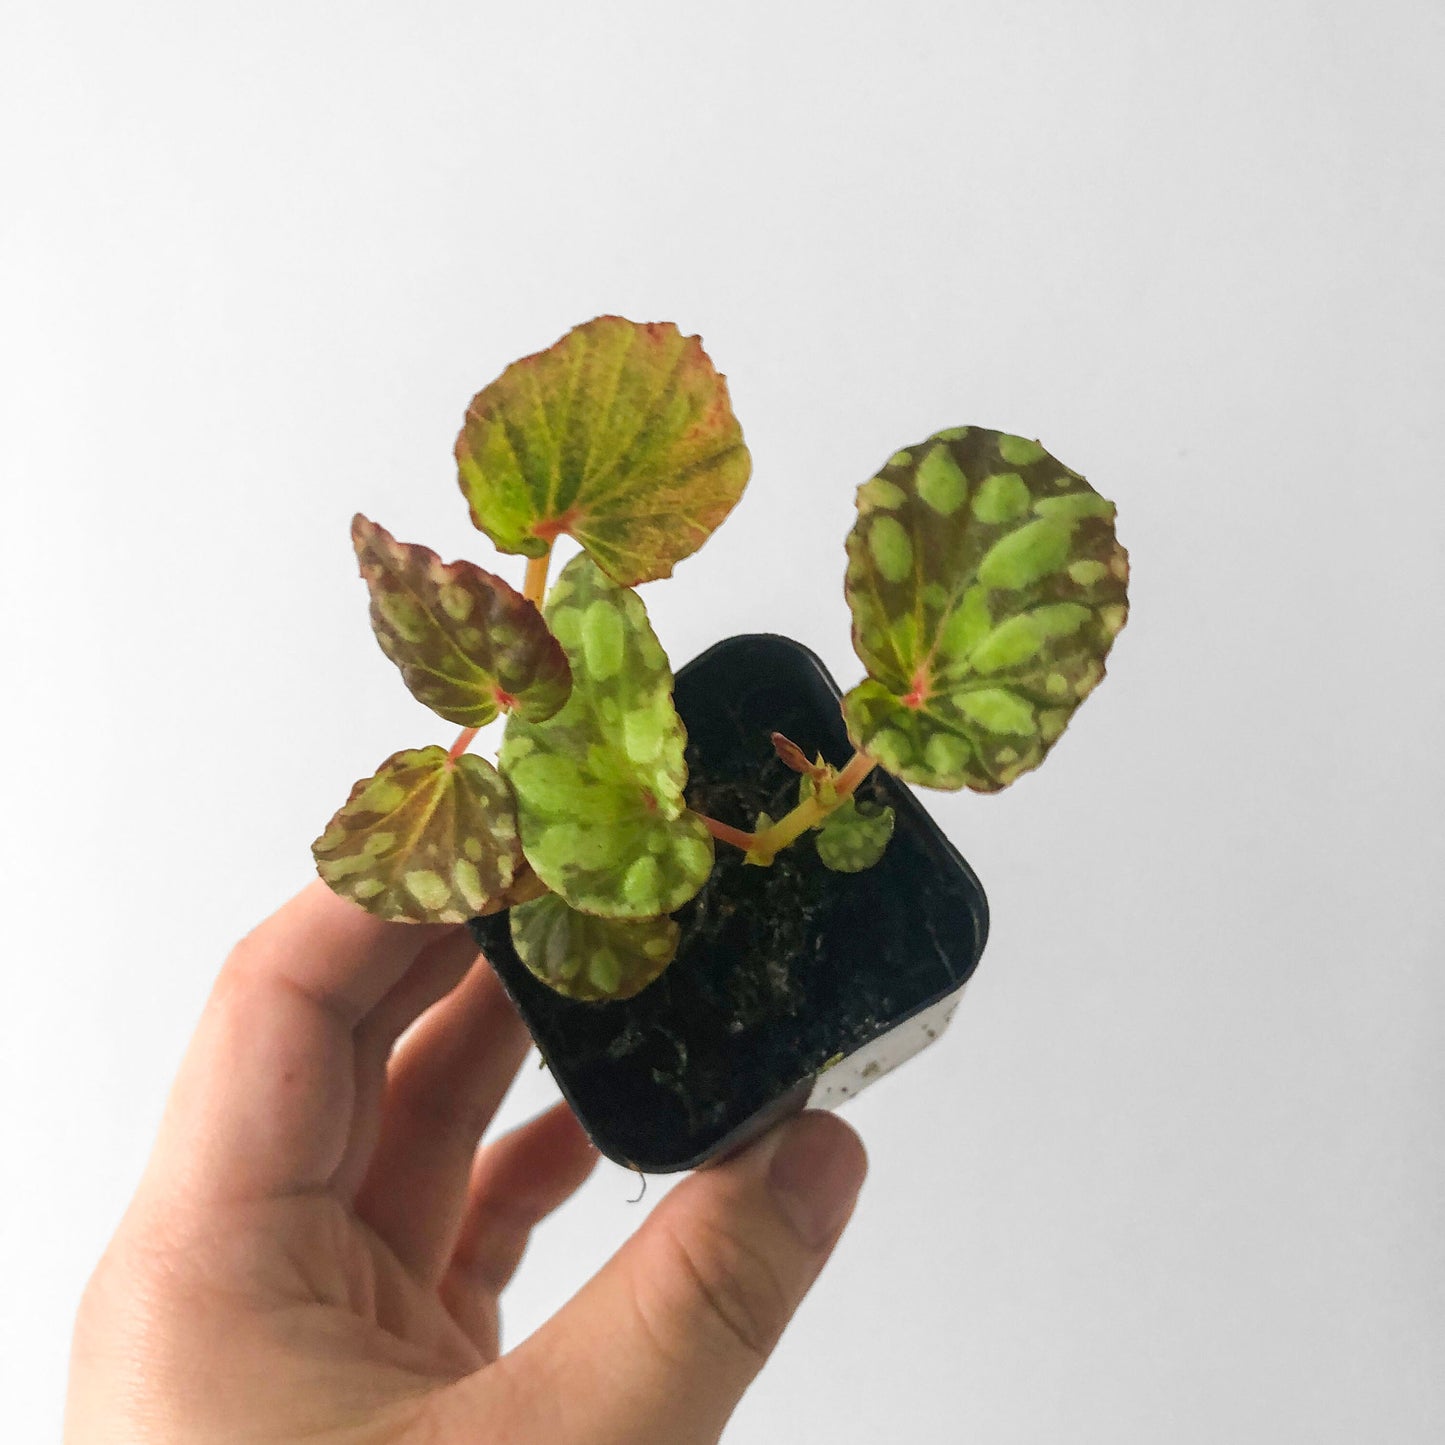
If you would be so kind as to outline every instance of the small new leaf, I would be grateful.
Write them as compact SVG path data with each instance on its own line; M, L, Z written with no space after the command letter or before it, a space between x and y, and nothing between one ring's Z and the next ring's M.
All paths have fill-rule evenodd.
M686 731L672 701L673 676L638 596L611 582L584 552L565 567L547 598L546 621L567 651L574 685L567 704L549 720L536 724L514 714L509 718L500 756L501 768L515 791L525 855L541 880L576 909L601 916L643 919L674 911L696 893L712 870L713 842L704 824L684 803Z
M813 768L802 749L780 732L774 731L770 736L776 755L790 770L800 774L809 774Z
M359 514L353 519L352 536L362 575L370 590L372 626L384 653L397 665L411 694L446 720L471 729L486 725L503 709L514 709L523 716L539 721L554 714L567 699L571 683L566 656L535 607L501 579L464 560L444 565L436 553L421 545L398 543L385 529Z
M625 587L670 575L676 562L696 551L736 504L749 477L750 460L722 378L695 337L684 337L672 323L641 324L606 315L577 327L547 350L516 362L472 400L456 448L460 483L475 523L501 551L541 557L561 533L573 535L612 579Z
M1033 440L980 428L953 428L898 454L858 491L858 518L848 540L847 598L852 612L854 646L871 676L844 698L844 714L853 743L889 771L913 783L947 789L998 790L1041 762L1077 707L1103 677L1105 659L1127 616L1128 557L1114 535L1114 506Z
M510 910L511 936L519 957L536 977L562 995L585 1002L630 998L656 979L675 957L679 938L679 926L668 916L636 920L598 917L577 911L555 895L550 894Z
M831 870L841 872L858 872L870 867L879 861L893 833L895 818L894 810L890 807L861 802L850 796L827 817L817 831L815 842L820 860Z
M394 754L372 776L357 783L312 850L320 876L337 893L388 921L456 923L503 906L524 864L512 795L491 764L471 753L451 759L443 748L435 746Z
M812 798L816 793L822 806L828 808L834 807L837 802L836 782L838 772L825 762L819 755L809 774L800 780L799 799L800 803Z

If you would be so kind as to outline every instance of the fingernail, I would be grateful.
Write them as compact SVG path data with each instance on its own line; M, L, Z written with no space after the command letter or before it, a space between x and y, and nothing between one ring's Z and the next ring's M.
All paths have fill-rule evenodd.
M846 1222L866 1174L867 1158L857 1138L843 1125L826 1114L810 1112L781 1127L782 1136L769 1166L768 1183L780 1209L805 1244L817 1249L830 1242Z

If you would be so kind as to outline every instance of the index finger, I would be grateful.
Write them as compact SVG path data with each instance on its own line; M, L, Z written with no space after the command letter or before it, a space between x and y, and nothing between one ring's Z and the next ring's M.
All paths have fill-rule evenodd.
M356 1100L356 1028L428 947L459 934L456 925L420 925L378 920L316 880L244 938L231 953L212 992L172 1090L147 1179L163 1178L167 1189L205 1200L254 1199L325 1187L339 1166L349 1137Z

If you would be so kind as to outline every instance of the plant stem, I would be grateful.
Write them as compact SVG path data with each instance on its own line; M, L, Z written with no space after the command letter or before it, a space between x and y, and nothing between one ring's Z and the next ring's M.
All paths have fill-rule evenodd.
M876 765L873 759L860 752L855 753L833 783L834 799L833 803L824 803L817 791L777 822L756 836L750 855L755 862L769 864L778 853L798 839L802 834L820 823L852 794Z
M855 752L840 774L835 784L835 789L839 803L851 796L876 766L876 760L860 752Z
M728 843L746 852L754 848L755 834L737 829L703 814L698 814L699 819L703 822L710 834L717 840Z
M752 861L769 866L777 853L789 846L806 832L823 821L833 809L822 806L816 794L801 803L776 823L757 835L749 856Z
M480 730L479 728L469 728L462 731L450 749L448 755L448 761L455 761L461 754L465 752Z
M547 551L538 557L528 559L524 584L524 596L536 606L540 612L545 594L551 554L551 546Z
M816 792L771 826L758 833L748 833L703 815L698 815L714 838L744 850L755 864L770 865L776 854L797 840L802 834L820 823L852 794L877 764L865 754L855 753L833 782L834 802L825 804Z

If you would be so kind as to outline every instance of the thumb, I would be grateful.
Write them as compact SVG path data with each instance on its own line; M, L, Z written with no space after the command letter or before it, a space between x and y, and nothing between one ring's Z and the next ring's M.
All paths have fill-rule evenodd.
M524 1393L543 1400L559 1427L552 1438L598 1445L714 1445L747 1387L761 1368L830 1254L850 1215L867 1167L863 1146L853 1130L828 1113L809 1112L787 1122L723 1165L693 1174L661 1201L640 1229L577 1297L505 1361Z

